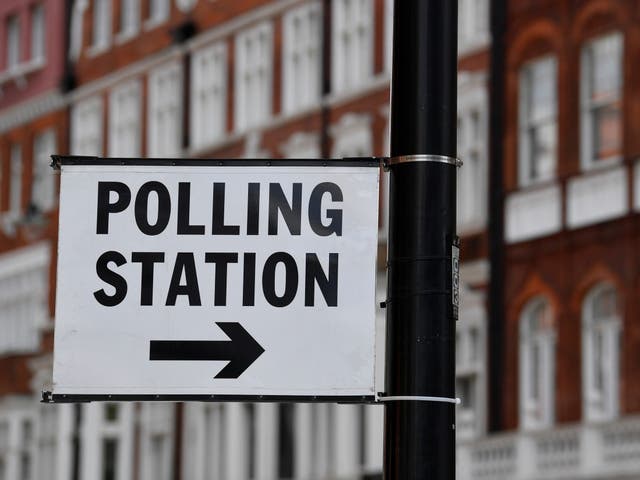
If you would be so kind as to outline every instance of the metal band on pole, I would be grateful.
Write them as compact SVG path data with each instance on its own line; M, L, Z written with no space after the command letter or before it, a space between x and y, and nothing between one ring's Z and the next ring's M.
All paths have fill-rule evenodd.
M389 222L387 252L386 352L384 397L385 417L385 450L383 472L383 480L455 480L456 453L455 434L455 344L458 297L456 293L458 246L456 231L456 183L458 166L456 133L457 121L457 0L395 0L393 62L391 89L391 132L389 169Z
M460 168L464 163L458 158L441 155L404 155L389 158L387 161L387 165L389 166L407 163L414 163L431 162L449 164Z

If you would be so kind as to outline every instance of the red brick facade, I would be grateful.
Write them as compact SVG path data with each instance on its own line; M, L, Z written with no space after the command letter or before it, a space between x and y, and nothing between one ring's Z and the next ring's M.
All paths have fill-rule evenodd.
M503 424L508 429L518 429L518 376L519 322L524 304L537 295L544 294L551 304L557 329L555 393L556 423L564 424L583 421L581 372L582 356L582 304L589 289L601 281L610 282L618 292L622 321L620 372L620 415L640 412L640 385L637 381L640 370L640 258L637 253L640 237L640 216L631 209L620 218L581 228L567 227L567 201L569 180L584 175L580 165L580 103L579 96L581 48L585 41L607 32L620 31L624 36L623 85L623 157L620 163L628 173L628 204L632 205L632 184L634 163L640 153L640 110L640 85L637 59L640 53L640 6L637 1L615 1L593 0L578 2L550 2L510 1L508 15L504 150L504 187L507 194L518 190L518 107L519 71L523 64L534 58L549 54L557 58L558 125L557 178L561 192L562 231L546 237L506 246L505 275L505 301L504 401Z

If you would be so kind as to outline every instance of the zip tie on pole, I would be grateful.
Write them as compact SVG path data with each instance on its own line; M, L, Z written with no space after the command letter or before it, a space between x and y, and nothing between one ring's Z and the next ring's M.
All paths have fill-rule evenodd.
M414 155L407 155L391 157L384 163L387 170L390 166L405 163L416 163L431 162L448 164L460 167L464 164L460 158L441 155L421 154L416 154Z
M402 395L400 396L377 396L376 400L377 402L400 401L417 401L430 402L451 403L457 405L461 403L461 399L459 398L438 397L432 396L414 396Z

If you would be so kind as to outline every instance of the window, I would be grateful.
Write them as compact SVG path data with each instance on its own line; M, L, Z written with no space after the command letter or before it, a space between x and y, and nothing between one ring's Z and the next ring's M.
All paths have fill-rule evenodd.
M139 0L121 0L120 17L120 35L124 37L128 37L136 34L139 28L140 12L140 5Z
M519 159L519 180L521 186L553 179L556 173L557 143L557 63L555 58L547 57L530 63L523 67L520 74Z
M223 137L226 130L227 108L227 63L226 42L221 42L194 52L192 59L191 125L193 146L197 148L209 145Z
M459 53L464 53L484 47L489 43L489 0L460 0L458 12L458 47Z
M279 421L278 432L278 478L282 480L294 478L295 451L294 434L294 404L279 404L278 409L278 417Z
M464 234L475 232L483 228L486 222L487 200L487 94L485 77L481 75L460 74L458 82L458 90L459 94L457 130L458 138L458 154L464 163L458 170L458 186L457 219L459 231Z
M467 282L462 282L461 286L464 299L460 314L460 319L456 325L456 396L462 400L457 414L456 434L458 439L478 438L484 432L484 409L485 405L484 398L485 387L484 383L485 373L485 321L484 296L470 290ZM463 268L462 275L467 276L466 272Z
M331 478L335 468L333 449L335 448L334 413L335 404L296 404L296 422L300 422L300 426L297 428L296 447L300 457L308 459L308 463L303 461L296 463L300 470L295 472L297 478L322 479Z
M320 147L318 134L309 132L296 132L279 148L286 158L305 159L309 159L318 158L320 155Z
M99 50L108 47L111 40L111 0L94 0L93 7L93 48Z
M394 10L394 0L385 0L385 18L384 27L385 31L384 38L384 53L385 57L384 59L386 71L391 72L392 68L393 46L393 32Z
M16 67L20 62L20 24L18 15L13 15L8 18L6 25L7 39L7 69L10 70Z
M134 421L133 410L135 406L131 403L109 403L86 404L82 406L82 426L81 437L82 447L80 451L80 473L79 478L90 478L98 480L131 480L133 476L133 456L134 444L133 439Z
M0 255L0 327L3 333L0 337L0 354L31 352L37 350L39 343L39 329L49 320L48 309L48 279L50 255L48 245L40 244L35 246L25 248Z
M20 431L19 456L19 480L33 480L33 450L34 444L33 423L31 419L25 418L21 420Z
M45 18L43 5L39 4L34 7L31 11L31 59L35 62L40 62L44 61L45 55Z
M102 156L102 142L103 116L102 99L99 97L93 97L82 101L71 107L71 151L73 155L91 155Z
M0 421L0 480L7 480L8 476L9 450L9 425L8 421Z
M10 186L9 207L9 211L12 215L17 217L21 215L22 211L22 178L23 174L22 165L22 147L18 144L11 145L10 156Z
M38 479L47 476L56 478L53 472L56 472L57 463L56 459L57 455L57 434L59 426L58 414L60 410L60 406L44 405L39 408L39 423L37 445Z
M118 87L112 91L110 96L109 143L109 155L115 157L137 157L141 155L140 140L141 130L140 81L134 80Z
M172 476L172 466L174 410L174 405L169 403L144 403L141 408L141 432L142 470L141 480L170 480ZM220 478L209 476L205 478Z
M226 441L227 427L225 414L227 413L224 405L218 405L206 404L204 408L205 418L205 440L204 444L206 448L205 459L205 478L214 480L226 478L226 464L227 454Z
M53 208L56 200L55 183L55 176L50 166L51 160L51 155L56 153L56 138L54 129L50 129L37 135L34 141L32 171L31 205L39 211L47 211Z
M162 157L178 156L182 148L182 73L181 64L176 62L159 68L151 73L149 79L149 109L148 150L149 156Z
M373 72L373 2L369 0L340 0L334 2L333 19L333 87L336 92L351 90L361 85L369 79Z
M321 94L321 45L322 39L321 4L317 1L289 11L284 18L284 78L283 93L284 111L288 113L308 107L317 103Z
M268 23L263 23L255 27L241 33L236 37L235 46L237 58L235 76L236 88L235 121L237 130L242 131L260 124L271 116L272 97L272 25Z
M594 40L586 44L582 49L581 92L581 159L583 168L589 168L619 158L622 153L622 113L621 106L623 81L622 66L623 39L621 34L615 33Z
M483 227L486 214L485 210L486 200L486 159L485 150L486 146L485 125L486 120L484 110L480 111L481 105L475 105L464 111L460 112L458 120L458 153L464 164L458 171L459 186L458 191L458 224L463 232Z
M545 299L539 298L531 301L526 305L521 316L520 324L520 424L522 428L529 429L542 428L551 425L554 419L555 375L555 330L552 312L548 303Z
M621 322L620 317L618 296L616 291L610 284L602 284L593 288L586 297L583 307L583 333L582 337L583 365L583 395L585 418L590 421L609 420L616 417L618 413L618 405L620 341Z
M332 156L336 158L361 157L365 157L370 155L373 149L370 117L365 114L356 114L350 113L345 115L334 125L330 128L330 132L334 139L333 154Z
M161 23L167 19L169 14L169 0L149 0L149 23L154 24Z

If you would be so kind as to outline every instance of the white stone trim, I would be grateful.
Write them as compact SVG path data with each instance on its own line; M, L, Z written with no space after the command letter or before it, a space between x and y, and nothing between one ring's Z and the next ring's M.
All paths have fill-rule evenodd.
M61 110L67 106L68 100L65 96L56 91L50 91L31 99L0 111L0 133L4 133L14 128L33 121L38 118L57 110Z

